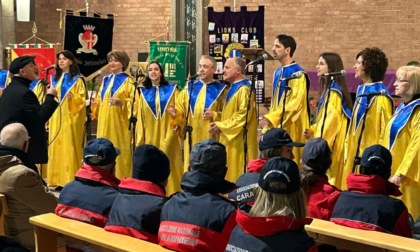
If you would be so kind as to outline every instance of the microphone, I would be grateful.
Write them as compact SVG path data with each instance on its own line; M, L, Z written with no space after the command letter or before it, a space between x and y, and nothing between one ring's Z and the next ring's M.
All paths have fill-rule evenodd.
M290 77L280 79L282 80L280 81L287 81L293 79L300 78L302 76L302 72L297 72L293 73Z
M138 75L139 67L136 65L132 65L130 69L130 72L132 76L136 79L137 79Z
M325 76L346 76L346 71L344 70L342 70L338 72L333 72L322 74Z
M254 65L262 62L268 58L268 55L267 54L263 54L263 55L255 60L248 63L247 66L252 65Z
M371 97L379 95L381 95L385 96L386 94L386 90L382 89L382 90L379 91L381 92L376 92L368 94L362 94L356 97Z
M44 71L48 72L50 70L54 68L55 68L56 65L54 64L44 69Z
M102 71L98 71L94 76L92 79L92 82L95 83L95 79L102 74Z
M189 81L190 80L196 79L199 75L200 77L200 73L198 72L194 75L189 77Z

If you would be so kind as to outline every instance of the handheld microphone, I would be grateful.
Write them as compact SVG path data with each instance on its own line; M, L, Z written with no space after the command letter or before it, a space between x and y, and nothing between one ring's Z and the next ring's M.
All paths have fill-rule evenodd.
M44 68L44 71L48 72L50 70L54 68L55 68L56 65L54 64L46 68Z
M297 72L293 73L290 77L280 79L282 80L280 81L287 81L293 79L300 78L302 76L302 72Z
M382 90L379 91L381 92L376 92L368 94L362 94L356 97L371 97L379 95L384 95L382 96L386 95L386 90L382 89Z
M95 79L102 74L102 71L98 71L92 79L92 82L95 82Z
M322 74L325 76L346 76L346 71L344 70L342 70L338 72L333 72Z
M198 72L194 75L189 77L189 81L190 80L196 79L199 75L200 77L200 73Z
M268 55L267 54L263 54L263 55L255 60L248 63L247 66L252 65L254 65L262 62L268 58Z

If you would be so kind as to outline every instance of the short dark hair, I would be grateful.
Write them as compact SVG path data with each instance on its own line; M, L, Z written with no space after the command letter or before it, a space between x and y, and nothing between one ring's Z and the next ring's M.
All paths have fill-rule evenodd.
M382 50L377 47L374 47L370 48L366 48L357 54L356 59L357 60L360 55L363 59L362 64L364 68L365 74L370 77L373 82L378 82L383 80L387 69L388 67L388 60L385 54Z
M276 37L279 41L285 48L289 47L291 48L290 52L290 56L293 57L293 55L296 49L297 45L293 37L283 34L281 34Z

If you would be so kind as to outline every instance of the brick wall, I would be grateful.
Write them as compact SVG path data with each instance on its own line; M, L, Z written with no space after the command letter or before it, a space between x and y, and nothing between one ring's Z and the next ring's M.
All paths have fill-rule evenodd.
M390 68L395 69L412 60L420 60L420 0L251 0L236 0L237 11L243 5L256 9L258 5L265 5L265 48L269 53L276 35L283 33L291 35L296 39L298 45L295 55L295 60L307 69L315 68L319 53L325 51L333 51L339 53L343 59L346 68L350 68L354 65L356 53L365 47L377 46L384 50L388 57ZM114 48L126 50L132 59L137 59L137 52L143 52L148 51L148 45L145 41L166 32L166 21L172 17L171 0L115 0L111 1L97 0L89 0L91 10L103 13L116 13L114 36ZM51 42L63 42L63 30L58 29L59 15L55 8L79 10L85 7L85 0L36 0L36 19L39 32L38 36ZM32 23L17 23L16 30L16 41L20 42L31 36ZM204 5L213 6L216 11L223 11L223 6L233 6L233 0L203 0ZM272 73L279 63L271 61L266 63L266 82L270 84ZM266 93L271 92L270 87L266 87Z

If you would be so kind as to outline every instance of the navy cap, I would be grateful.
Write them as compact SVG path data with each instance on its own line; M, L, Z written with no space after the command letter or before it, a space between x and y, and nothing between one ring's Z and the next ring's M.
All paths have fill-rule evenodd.
M304 147L302 155L302 162L312 169L313 172L318 175L325 174L328 169L331 165L332 161L331 155L331 151L327 142L327 141L322 138L314 138L307 141Z
M287 158L281 157L276 157L269 159L263 167L258 181L258 184L264 191L281 194L289 194L300 190L301 184L298 166L294 161Z
M159 183L165 181L169 177L170 171L170 163L168 158L165 153L153 145L144 144L136 148L134 152L133 165L132 177L136 179L154 182L155 183Z
M294 142L288 133L288 132L283 129L279 128L272 128L262 135L260 140L259 143L259 150L263 150L267 149L272 148L283 146L297 147L301 147L305 145L304 143Z
M32 56L26 55L24 56L19 57L15 59L14 59L10 65L9 69L10 73L14 74L18 74L20 69L21 69L27 65L35 60L35 56Z
M362 155L360 164L361 166L360 170L362 174L370 175L374 174L379 175L386 179L390 178L392 161L392 156L388 149L387 149L381 145L376 144L369 147L365 149Z
M102 166L107 165L113 163L116 159L119 154L120 156L120 150L114 147L113 143L107 139L103 138L98 138L92 140L88 142L84 149L84 163L94 166Z
M195 144L191 151L190 156L190 162L189 166L191 171L197 170L204 173L211 175L220 174L225 170L227 162L227 157L226 150L224 145L212 139L208 139Z

